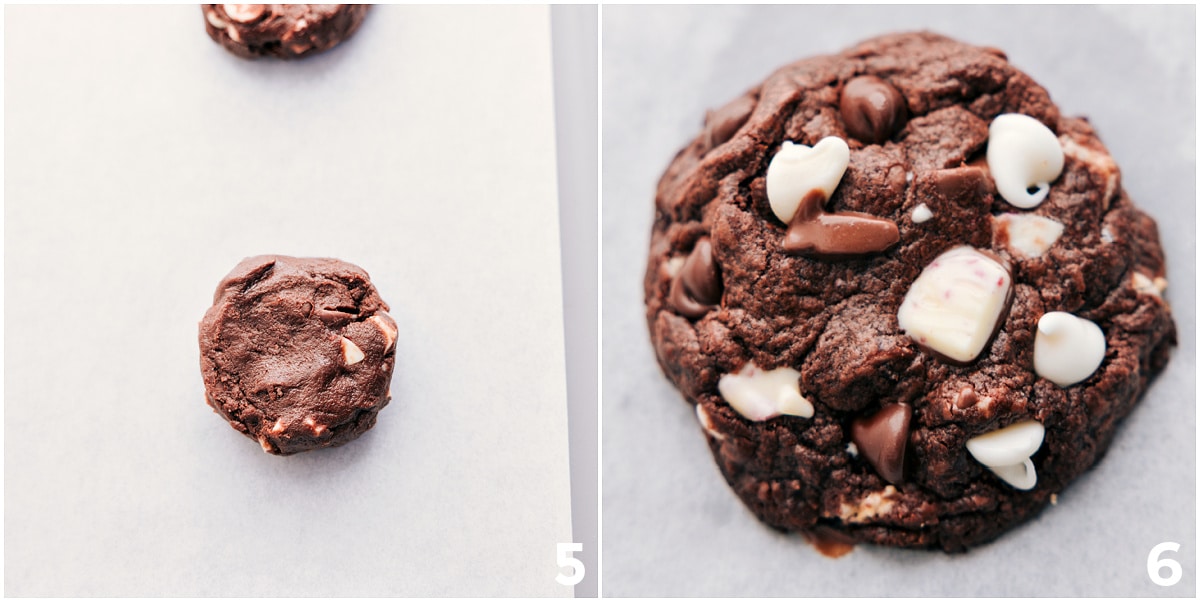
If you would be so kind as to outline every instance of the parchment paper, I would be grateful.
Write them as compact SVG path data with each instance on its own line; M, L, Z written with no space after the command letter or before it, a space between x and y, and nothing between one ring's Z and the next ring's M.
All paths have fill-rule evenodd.
M295 62L242 61L207 39L199 6L9 7L5 12L5 591L7 595L236 596L538 596L570 594L556 582L555 544L571 537L549 16L547 7L373 7L355 38L326 54ZM218 280L242 258L262 253L339 257L368 270L400 327L393 398L374 429L345 447L283 458L266 455L203 404L196 330Z
M1195 596L1195 465L1195 7L860 6L654 7L606 6L603 12L603 208L603 417L603 537L604 595L617 596ZM692 411L657 368L646 331L641 290L657 178L678 149L700 131L705 109L721 106L786 62L819 53L836 52L874 34L927 28L971 42L1005 49L1011 61L1045 86L1066 114L1088 114L1122 170L1124 184L1136 202L1157 219L1168 258L1168 291L1181 337L1169 366L1121 429L1106 458L1059 497L1040 517L989 545L961 555L861 547L842 559L826 559L797 536L780 535L760 524L729 491L712 460ZM1162 555L1182 564L1183 580L1169 589L1152 584L1146 570L1150 548L1166 540L1182 544L1181 551Z

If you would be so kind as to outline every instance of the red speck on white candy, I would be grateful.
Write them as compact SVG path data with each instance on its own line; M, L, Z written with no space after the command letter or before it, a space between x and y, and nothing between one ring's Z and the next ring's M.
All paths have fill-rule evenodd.
M976 269L972 272L979 278L983 279L986 275L982 269Z
M949 299L951 296L951 290L947 289L948 290L945 290L943 295L945 299Z
M999 277L997 281L997 287L1002 287L1004 283L1004 279L1003 277Z

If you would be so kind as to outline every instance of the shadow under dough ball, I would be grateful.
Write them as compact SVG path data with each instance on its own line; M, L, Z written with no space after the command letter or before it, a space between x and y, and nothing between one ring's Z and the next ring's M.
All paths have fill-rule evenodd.
M390 382L394 367L397 327L365 270L346 262L327 258L298 258L268 255L244 259L218 284L214 300L199 326L201 366L208 404L237 430L260 444L267 453L283 455L346 444L375 425L377 413L390 402Z
M350 37L358 28L365 16L369 5L360 4L340 5L278 4L267 5L245 4L224 4L220 5L201 5L205 18L206 30L210 37L235 55L250 59L267 56L285 59L299 58L330 49Z

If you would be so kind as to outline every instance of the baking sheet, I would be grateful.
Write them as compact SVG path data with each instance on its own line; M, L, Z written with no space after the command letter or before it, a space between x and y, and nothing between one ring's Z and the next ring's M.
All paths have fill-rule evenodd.
M1192 596L1196 594L1195 246L1195 6L1150 7L1028 6L669 6L606 6L603 12L603 538L604 594L619 596ZM780 535L760 524L728 489L713 462L692 411L657 368L646 331L641 289L657 179L677 150L699 132L706 109L720 107L790 60L838 51L875 34L928 28L976 44L1004 48L1010 60L1045 86L1066 114L1088 114L1122 170L1124 184L1134 199L1158 221L1168 260L1168 290L1181 338L1168 366L1119 432L1106 458L1064 492L1041 516L991 544L961 555L864 547L837 561L817 554L798 536ZM1147 576L1147 556L1157 543L1180 542L1181 551L1162 555L1181 563L1184 577L1173 587L1158 587Z
M238 596L569 596L556 581L555 544L571 538L549 12L543 7L374 6L354 39L329 53L296 62L241 61L208 40L198 6L7 7L5 11L5 595ZM214 414L203 402L195 329L219 279L243 257L263 253L338 257L366 268L400 327L393 398L374 429L345 447L283 458L267 455Z

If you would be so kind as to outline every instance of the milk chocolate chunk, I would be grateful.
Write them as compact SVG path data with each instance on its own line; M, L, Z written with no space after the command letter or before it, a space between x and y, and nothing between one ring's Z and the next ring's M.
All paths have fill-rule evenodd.
M811 193L802 200L791 222L783 243L784 250L790 253L811 253L823 256L837 256L856 255L882 252L899 241L899 231L895 223L889 220L857 212L828 213L823 207L825 197L819 193Z
M966 386L957 394L954 401L956 408L965 410L977 404L979 400L978 396L972 387Z
M237 431L254 440L267 453L284 455L345 444L359 437L376 423L377 413L390 402L389 387L395 360L395 323L387 313L388 308L364 270L341 260L266 256L245 259L218 284L213 303L199 325L199 341L206 402ZM343 316L337 319L323 318L332 312Z
M904 471L904 462L912 410L908 403L887 404L872 416L856 419L851 426L851 438L857 447L860 455L872 465L880 476L890 483L897 484L903 481Z
M697 241L691 252L672 282L670 294L671 303L680 314L696 320L720 304L722 289L719 267L713 257L712 245L709 238L705 237Z
M986 171L980 168L972 166L963 166L955 168L935 171L932 175L933 188L940 197L946 200L965 207L972 202L980 202L988 196L990 189Z
M904 98L896 88L880 78L872 75L866 75L852 78L843 88L840 100L840 112L848 133L856 139L872 144L878 144L888 140L905 125L907 117L907 108Z

